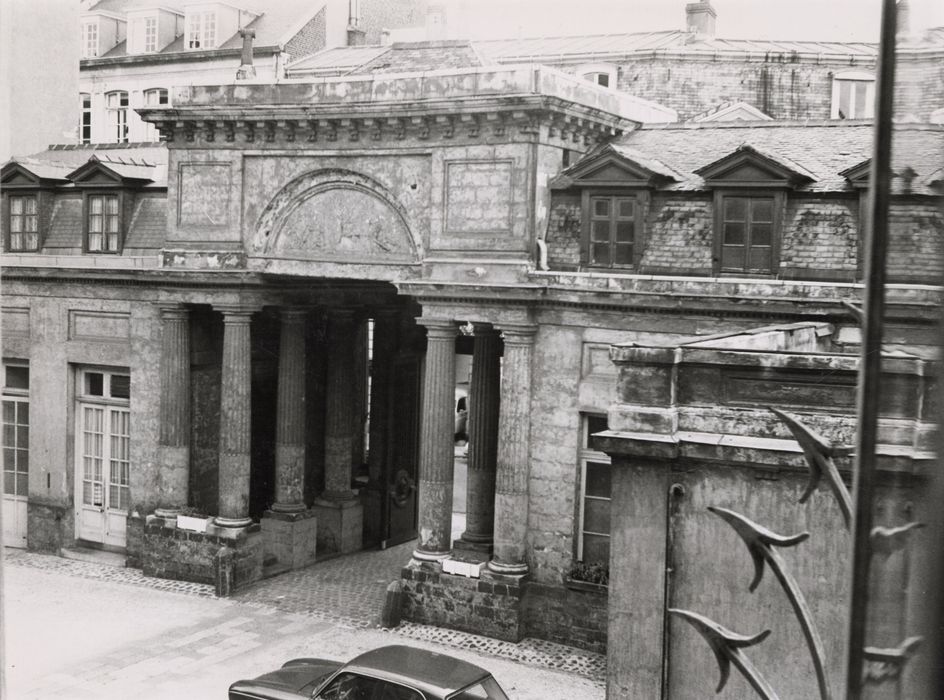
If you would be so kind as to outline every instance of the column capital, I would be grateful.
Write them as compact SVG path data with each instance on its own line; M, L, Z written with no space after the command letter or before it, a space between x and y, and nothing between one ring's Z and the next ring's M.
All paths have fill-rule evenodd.
M498 336L501 331L491 324L483 323L473 322L473 337L481 337Z
M160 312L162 320L177 320L184 321L189 319L190 309L185 305L181 303L160 303L156 305Z
M537 331L537 325L529 324L499 324L496 326L501 332L504 340L506 344L513 343L511 344L529 345L533 343L534 337Z
M303 323L307 320L309 313L309 309L305 307L279 307L279 316L281 321L285 323L295 323L299 324Z
M427 328L427 338L447 339L451 337L454 338L458 333L458 325L453 319L425 318L418 318L416 323Z
M214 304L212 310L222 313L226 323L236 323L243 322L248 323L252 315L261 309L261 306L256 305L236 304Z

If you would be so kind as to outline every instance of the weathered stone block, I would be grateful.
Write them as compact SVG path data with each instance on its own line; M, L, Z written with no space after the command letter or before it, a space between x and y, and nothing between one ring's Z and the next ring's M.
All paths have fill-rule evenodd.
M315 562L316 555L317 529L317 520L312 511L304 511L300 513L280 513L272 511L266 511L262 519L261 524L265 555L275 557L279 563L292 569L302 568Z
M364 506L357 500L333 501L318 499L311 510L317 519L317 550L323 554L348 553L362 550Z

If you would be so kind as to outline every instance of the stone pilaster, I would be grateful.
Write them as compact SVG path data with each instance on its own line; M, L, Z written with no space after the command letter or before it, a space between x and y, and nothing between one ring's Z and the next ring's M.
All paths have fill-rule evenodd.
M223 307L218 310L223 311L224 323L219 441L219 512L215 523L224 527L243 527L252 523L249 513L251 408L251 354L250 331L252 309Z
M191 413L190 398L190 343L189 310L181 305L161 307L161 327L162 331L160 369L160 430L158 444L158 451L160 483L160 506L155 513L161 517L173 518L182 507L188 505L189 491Z
M352 389L354 372L355 318L352 310L336 310L329 313L328 328L328 372L326 402L325 448L325 490L316 501L314 508L318 518L318 547L321 552L329 553L359 551L362 545L363 506L351 487L352 469L351 458L352 450L353 404Z
M399 321L396 311L384 309L375 314L373 334L373 351L370 365L371 383L369 416L368 486L365 499L365 536L368 542L377 543L382 539L383 531L384 466L390 442L388 434L391 370L397 346L397 332Z
M471 383L468 401L468 431L469 435L466 519L466 530L455 544L455 549L470 549L489 553L492 547L494 527L494 509L500 401L500 340L498 332L489 326L475 326Z
M418 319L418 323L427 328L427 346L423 386L419 470L418 548L414 552L415 559L437 561L450 555L454 458L455 341L457 328L453 321L437 319Z
M303 309L282 309L281 320L276 427L275 501L272 507L274 511L286 513L305 511L304 497L305 421L305 325L307 312Z
M528 515L528 497L530 438L531 363L535 328L531 326L509 326L501 327L504 339L504 359L502 369L495 505L494 555L489 564L490 570L502 574L525 574L529 570L525 558Z

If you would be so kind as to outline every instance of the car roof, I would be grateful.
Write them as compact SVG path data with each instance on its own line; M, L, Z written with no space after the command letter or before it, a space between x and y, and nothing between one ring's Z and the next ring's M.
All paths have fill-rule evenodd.
M482 668L450 656L422 649L401 645L390 645L366 652L352 659L345 667L345 671L362 672L369 675L413 686L424 692L436 695L445 695L466 687L490 675L488 671Z

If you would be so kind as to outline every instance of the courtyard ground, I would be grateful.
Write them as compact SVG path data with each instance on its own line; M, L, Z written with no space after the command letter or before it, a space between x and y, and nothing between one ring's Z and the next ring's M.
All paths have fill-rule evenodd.
M3 565L6 645L7 696L13 700L37 700L58 697L107 699L225 698L229 683L273 669L291 657L318 656L343 660L383 644L405 643L451 654L489 668L514 700L598 700L604 697L605 664L602 656L536 640L514 644L407 622L391 632L376 627L386 583L408 557L412 542L383 552L367 552L325 562L262 582L230 599L217 599L209 586L147 578L136 570L7 549Z

